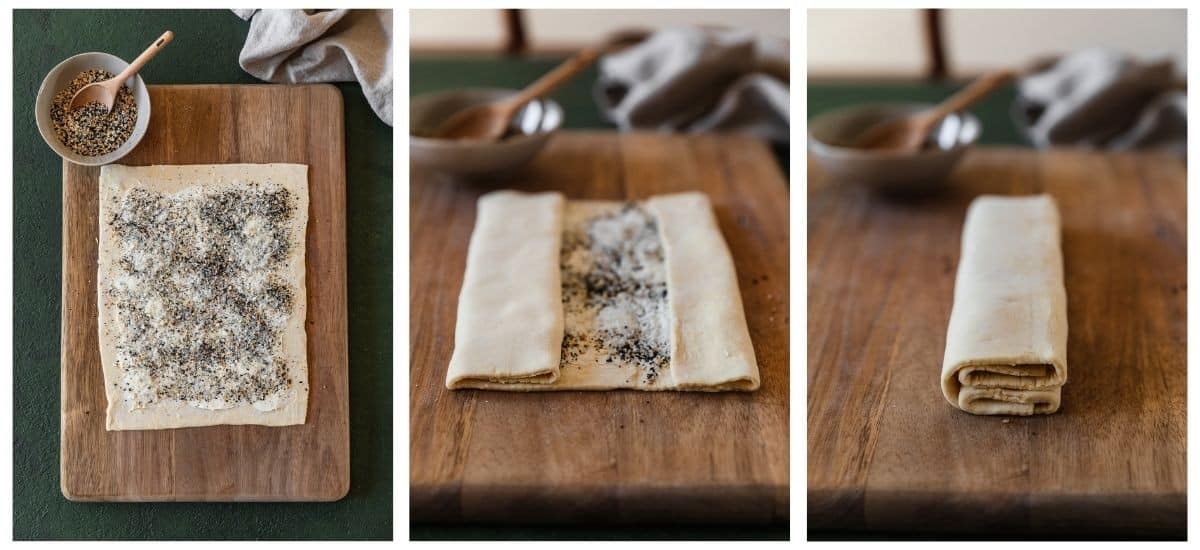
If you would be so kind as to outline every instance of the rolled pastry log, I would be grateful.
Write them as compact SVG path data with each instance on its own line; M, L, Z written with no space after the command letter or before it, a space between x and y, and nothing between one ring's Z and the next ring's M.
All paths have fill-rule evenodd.
M1066 346L1067 342L1066 302L1060 241L1060 220L1054 199L1047 195L1020 197L982 196L973 201L967 212L941 379L942 393L951 404L968 413L986 415L1026 415L1055 413L1060 407L1061 387L1067 380Z

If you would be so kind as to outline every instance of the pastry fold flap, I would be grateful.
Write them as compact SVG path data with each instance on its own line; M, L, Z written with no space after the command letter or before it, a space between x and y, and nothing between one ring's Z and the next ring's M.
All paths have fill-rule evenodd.
M479 200L475 227L469 244L467 264L458 304L455 344L447 375L447 388L466 387L483 383L551 384L558 379L563 326L559 261L564 198L558 193L529 194L503 191L490 193Z
M760 384L759 374L741 300L733 260L724 241L708 198L702 193L693 192L653 197L646 202L647 209L656 217L666 256L671 322L671 374L676 388L707 391L738 390L756 390Z
M941 378L943 394L953 406L976 415L1026 415L1055 413L1060 406L1062 385L1067 382L1067 319L1058 209L1050 195L1019 197L982 196L973 201L967 212Z

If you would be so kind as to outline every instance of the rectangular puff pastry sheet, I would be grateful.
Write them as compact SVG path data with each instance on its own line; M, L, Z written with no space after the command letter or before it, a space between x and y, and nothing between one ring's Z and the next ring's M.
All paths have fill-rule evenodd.
M306 270L305 255L309 197L306 164L218 164L208 165L102 166L99 183L99 252L97 273L99 342L108 406L106 428L110 430L141 430L241 424L279 426L305 423L308 400L308 372L305 325L306 315ZM115 210L120 195L130 189L141 188L171 194L197 189L208 192L245 185L247 181L272 182L286 188L297 197L295 217L289 233L290 250L280 269L280 275L291 291L293 306L283 331L281 358L289 364L288 375L294 382L295 391L277 408L264 412L249 404L216 410L201 408L170 399L137 410L128 405L114 384L122 376L115 362L117 341L105 328L108 322L116 318L115 304L108 303L104 290L110 284L111 265L119 256L119 246L114 234L105 222Z
M968 413L984 415L1019 415L1050 414L1059 410L1062 386L1067 380L1067 315L1060 238L1060 221L1055 201L1048 195L1018 197L982 196L973 201L967 213L941 378L942 393L951 404Z
M639 390L752 391L760 386L759 374L744 314L732 258L724 241L707 197L701 193L686 193L653 197L640 205L654 217L665 258L670 346L670 366L651 381L629 374L629 369L560 363L564 332L564 319L559 258L566 204L559 193L527 194L503 190L480 198L475 230L472 234L456 326L455 348L447 374L447 387L519 391L635 389ZM571 208L603 210L616 208L622 203L611 201L572 201Z

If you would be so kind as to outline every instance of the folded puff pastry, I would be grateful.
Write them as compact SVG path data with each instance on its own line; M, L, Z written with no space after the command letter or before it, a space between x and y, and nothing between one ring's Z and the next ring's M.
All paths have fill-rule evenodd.
M446 387L520 391L636 389L643 390L756 390L760 377L744 315L733 263L706 196L700 193L664 194L636 204L617 201L565 201L561 194L502 191L487 194L479 200L458 307L454 350L447 373ZM659 302L641 302L627 307L627 324L658 324L633 333L631 342L616 342L635 353L633 359L610 349L575 351L579 341L604 340L604 318L612 317L625 296L595 294L568 280L571 249L565 239L594 219L617 220L623 217L643 222L641 226L605 225L616 248L628 252L628 241L639 234L648 239L647 248L657 263L657 279L646 296ZM645 369L634 364L644 349L640 338L669 342L669 356L657 368ZM611 271L594 278L621 290L631 285L611 281ZM625 258L616 265L636 263L638 258ZM594 309L579 312L585 302ZM586 247L573 253L587 255Z
M951 404L968 413L984 415L1026 415L1055 413L1060 407L1062 385L1067 381L1067 321L1059 215L1054 199L1047 195L1020 197L982 196L973 201L967 213L941 378L942 393Z

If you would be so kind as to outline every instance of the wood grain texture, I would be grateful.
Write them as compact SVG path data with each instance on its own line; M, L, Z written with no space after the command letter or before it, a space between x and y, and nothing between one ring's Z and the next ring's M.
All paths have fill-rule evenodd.
M779 522L788 518L788 191L766 146L752 138L591 132L559 134L530 167L511 177L490 183L451 181L413 167L410 212L411 249L410 286L411 389L410 506L413 521L470 521L659 523L692 521ZM445 389L445 376L453 345L457 303L478 196L502 187L523 190L560 190L573 199L634 199L687 190L702 190L711 198L721 230L732 253L762 381L759 392L696 393L627 391L519 393Z
M981 148L968 155L944 194L920 199L887 199L857 186L816 180L808 195L808 517L810 529L994 532L1015 536L1032 534L1139 533L1174 536L1186 534L1186 172L1178 158L1163 154L1105 154L1063 150L1044 151ZM962 226L969 201L980 193L1025 194L1053 194L1061 210L1069 332L1068 351L1069 377L1058 414L1032 417L973 416L954 409L940 394L939 377L952 302Z
M338 500L349 489L349 438L346 317L345 176L341 93L333 86L267 86L197 85L193 86L151 86L152 120L145 138L122 164L308 163L309 221L306 246L307 344L310 393L306 424L286 427L220 426L166 430L107 432L104 426L106 401L98 347L96 293L99 169L63 163L63 252L61 488L67 499L83 501L245 501Z

